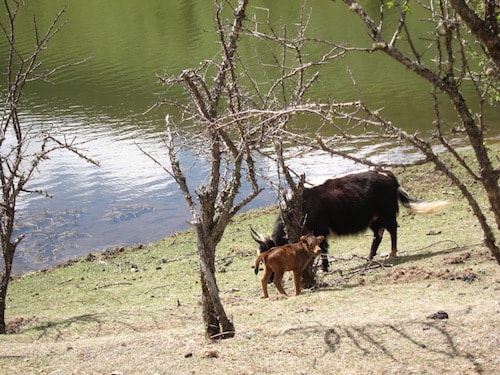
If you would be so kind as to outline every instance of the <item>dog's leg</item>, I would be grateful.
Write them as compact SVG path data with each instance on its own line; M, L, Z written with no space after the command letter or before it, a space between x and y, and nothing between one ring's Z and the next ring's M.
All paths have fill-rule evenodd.
M300 294L301 292L301 272L297 271L298 270L293 270L294 281L295 285L295 294L296 296Z
M268 270L268 269L265 265L265 269L264 274L261 280L262 287L263 293L263 298L268 298L268 285L269 279L272 273L272 271Z
M287 294L284 289L282 285L282 282L284 271L280 270L276 271L275 270L275 274L274 283L279 292L284 295L287 296Z

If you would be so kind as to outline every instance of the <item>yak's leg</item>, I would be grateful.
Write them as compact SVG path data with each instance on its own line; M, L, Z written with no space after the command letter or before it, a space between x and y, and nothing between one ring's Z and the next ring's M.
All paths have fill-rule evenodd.
M391 258L396 257L397 253L397 225L398 227L396 220L394 220L394 222L389 225L386 226L387 231L390 233L391 239L391 251L390 256Z
M321 250L322 248L321 254L322 271L327 272L329 268L329 262L327 254L328 252L328 243L326 237L326 235L324 241L320 244Z
M377 252L379 246L382 240L383 235L384 231L384 227L381 225L379 221L375 221L370 225L370 229L373 231L374 235L369 256L370 260L374 258Z
M282 285L282 282L284 271L279 270L274 272L274 283L279 292L284 295L287 295Z
M301 272L297 270L293 270L294 281L295 285L295 295L299 295L301 292Z

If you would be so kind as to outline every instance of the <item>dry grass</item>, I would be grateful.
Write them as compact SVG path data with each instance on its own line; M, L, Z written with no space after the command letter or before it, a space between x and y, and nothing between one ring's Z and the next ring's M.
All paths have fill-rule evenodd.
M237 333L234 338L211 343L204 338L199 301L198 265L191 233L181 233L156 244L91 256L68 266L24 276L12 283L8 299L8 321L13 333L0 338L0 373L21 374L251 374L495 374L500 366L500 269L481 243L481 233L457 192L428 167L414 171L397 173L406 189L419 198L448 198L452 203L445 213L428 217L414 217L402 212L400 216L400 256L391 263L382 256L372 263L365 261L371 239L366 235L346 238L332 242L331 272L317 274L322 287L297 297L279 298L274 286L270 286L270 300L261 299L260 281L251 268L256 251L248 232L250 223L260 231L270 230L276 212L273 208L241 214L228 230L219 251L217 279L226 311L233 318ZM438 320L427 318L439 310L447 311L450 319ZM424 176L435 188L418 190ZM286 290L293 291L293 281L287 277L285 283ZM382 252L390 247L387 237L382 243Z

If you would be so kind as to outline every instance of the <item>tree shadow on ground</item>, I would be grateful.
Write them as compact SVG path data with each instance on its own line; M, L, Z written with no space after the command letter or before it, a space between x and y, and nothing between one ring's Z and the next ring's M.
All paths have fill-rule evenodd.
M143 329L159 328L162 324L164 319L165 309L156 313L152 312L148 314L146 319L140 313L126 312L121 312L117 315L111 315L103 313L85 314L70 317L66 319L56 320L33 318L27 321L32 323L19 328L17 332L33 332L37 334L37 339L48 338L55 341L65 338L69 332L82 332L86 337L90 335L94 337L101 336L111 330L115 331L120 330L120 331L137 332ZM170 313L170 317L180 320L184 320L188 319L188 313L184 311L171 310L177 314Z
M377 259L372 260L367 257L353 255L348 258L343 258L330 256L330 272L320 274L320 279L329 280L328 282L318 283L318 290L328 290L333 287L337 288L346 289L354 288L363 285L361 280L356 280L357 277L361 277L373 272L383 269L389 270L397 266L415 262L431 258L458 253L471 248L471 245L463 246L459 246L451 241L442 241L445 243L451 243L455 245L444 249L430 252L431 251L421 252L426 249L418 249L419 253L408 254L403 252L395 258ZM331 276L339 275L337 279L332 281Z
M325 345L324 351L318 357L327 360L332 360L331 354L342 358L354 356L367 361L378 361L384 357L389 363L405 363L418 362L424 368L432 372L440 370L432 367L437 363L442 363L449 361L457 363L458 361L478 374L486 373L481 364L484 359L468 351L467 347L458 345L460 333L454 332L457 327L448 327L445 321L413 321L404 323L390 324L340 325L331 326L320 324L301 328L295 327L279 334L303 336L296 338L297 342L305 342L312 337L317 340L322 340Z
M73 326L76 325L84 326L89 325L97 326L97 332L99 332L103 322L101 317L97 314L85 314L76 316L61 320L55 321L50 320L34 326L28 329L37 333L38 333L38 339L50 336L57 340L64 337L64 333Z
M412 352L411 356L416 358L420 356L442 357L455 360L460 359L466 361L479 374L483 373L482 367L474 355L459 347L453 334L446 325L436 321L428 322L417 321L401 325L388 324L359 326L338 326L327 328L324 332L323 340L327 347L326 352L334 353L341 350L343 345L349 346L349 350L358 350L363 356L382 355L393 361L399 361L400 357Z
M441 241L430 246L425 248L420 249L410 252L398 252L397 258L387 259L386 262L395 266L403 264L440 256L444 255L448 255L460 252L469 249L475 245L470 245L460 246L454 242L449 240ZM431 248L437 245L444 243L449 243L455 246L445 248L441 250L434 251L430 251Z

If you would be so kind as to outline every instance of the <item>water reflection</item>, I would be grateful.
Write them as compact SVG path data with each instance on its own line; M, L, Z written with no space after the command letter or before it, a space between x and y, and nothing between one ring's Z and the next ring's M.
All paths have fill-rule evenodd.
M142 114L165 93L157 83L156 74L165 71L175 74L214 56L219 49L213 29L213 2L203 0L182 1L170 0L151 0L139 2L135 0L53 0L26 2L26 11L19 16L19 51L24 52L33 46L32 14L36 14L40 27L46 27L59 9L66 5L65 19L69 22L50 44L42 59L46 69L89 58L86 63L61 72L52 82L38 82L31 85L24 95L22 120L25 125L40 124L53 127L58 135L75 136L84 141L87 155L102 165L97 168L68 153L56 153L41 166L39 176L31 182L30 188L46 190L53 198L31 195L21 202L17 233L26 233L15 261L15 271L43 268L56 262L113 246L150 242L187 227L184 221L188 216L183 198L171 178L138 149L137 144L161 160L166 160L166 153L161 144L164 112L160 110ZM407 124L410 130L432 128L433 110L428 104L428 86L378 54L351 55L337 63L325 66L313 97L347 100L358 99L358 93L347 71L348 67L357 80L364 99L373 102L376 107L386 107L386 113L395 124ZM360 45L367 37L364 29L354 22L354 16L339 2L310 0L306 4L311 7L311 34L340 43L348 40ZM318 152L297 154L292 165L299 172L306 172L309 180L313 182L361 167L347 161ZM258 0L249 9L251 19L255 13L264 23L266 15L273 21L287 23L289 33L299 17L302 2L269 2ZM388 148L384 145L356 144L349 147L363 155L372 155L381 161L412 157L404 147ZM276 201L276 193L268 187L249 207L264 206ZM255 58L252 62L262 59L262 49L243 39L241 53ZM206 170L201 163L189 173L195 184L206 179ZM261 166L268 179L274 179L274 165L261 160ZM0 45L0 59L5 62L5 42L2 38ZM169 95L184 101L179 92L169 91ZM490 123L498 123L498 112L491 117ZM193 156L186 152L182 157L189 163ZM313 134L319 125L312 123L308 126ZM311 169L310 165L322 165L321 170ZM268 13L263 7L273 7Z
M117 245L126 245L152 241L184 228L182 222L186 212L184 205L168 203L169 197L177 195L177 190L171 179L137 148L134 132L130 132L128 137L124 137L122 133L100 132L85 135L89 140L85 145L87 156L100 161L100 167L98 168L69 153L57 152L41 166L40 173L27 188L34 190L39 189L48 192L53 198L31 195L22 201L18 227L19 233L25 233L26 237L20 245L20 257L16 262L17 269L38 268L54 262ZM157 143L147 143L141 138L142 147L153 152L158 150ZM65 127L76 128L81 124L66 122ZM180 202L181 197L176 197L172 202ZM165 222L165 216L172 219ZM78 133L79 139L85 136Z
M189 217L184 200L173 180L137 147L137 141L149 153L166 162L166 153L161 143L154 139L148 141L141 137L139 141L132 137L124 137L123 132L116 134L109 132L104 136L93 134L86 146L88 156L100 160L100 168L96 167L68 153L58 152L42 166L41 173L30 185L29 189L42 189L50 193L54 198L32 195L22 201L17 233L27 235L20 246L14 269L18 271L42 268L64 260L85 255L86 253L120 245L125 246L157 240L177 231L187 229L186 221ZM304 153L295 156L291 164L293 169L299 173L306 173L308 182L316 183L335 175L362 168L352 162L317 151ZM276 202L276 192L269 186L248 208L261 207ZM207 168L198 160L195 167L190 172L190 181L197 184L206 178ZM275 166L272 162L262 160L259 165L267 180L275 180ZM367 155L378 154L382 159L385 153L378 147L368 145L360 148L360 153ZM389 149L386 155L393 161L404 155L401 150ZM186 165L194 164L193 156L186 152L180 157ZM321 169L312 169L310 165L322 165ZM65 123L69 127L79 125Z

